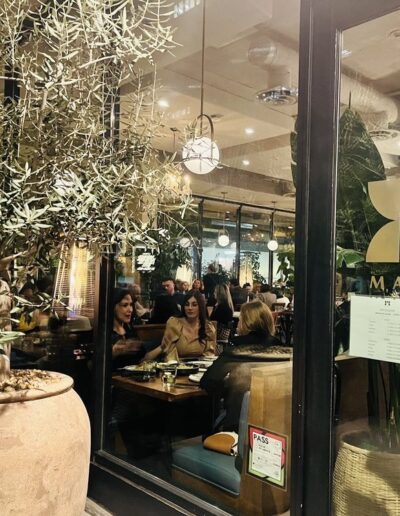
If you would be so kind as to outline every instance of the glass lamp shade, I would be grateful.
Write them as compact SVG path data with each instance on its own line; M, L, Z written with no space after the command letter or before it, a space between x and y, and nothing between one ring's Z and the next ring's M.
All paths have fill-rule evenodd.
M182 237L179 242L179 245L183 248L187 248L191 246L191 242L190 238L186 237Z
M224 230L223 230L219 233L218 240L218 245L222 247L224 247L228 246L230 241L228 233Z
M220 157L219 149L216 143L209 138L204 136L193 138L187 141L182 150L182 157L185 165L188 170L196 174L206 174L212 171L218 165Z
M275 239L271 239L267 244L268 249L273 252L277 250L278 248L278 243Z

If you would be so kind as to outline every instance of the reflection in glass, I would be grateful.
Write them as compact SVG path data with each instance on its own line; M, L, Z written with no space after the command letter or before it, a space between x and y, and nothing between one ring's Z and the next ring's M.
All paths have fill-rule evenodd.
M336 448L337 454L333 484L334 514L346 514L350 506L353 512L371 515L380 513L395 514L400 503L400 475L393 474L400 449L400 423L399 400L400 358L387 351L398 347L398 335L386 333L400 315L400 301L396 282L400 272L400 234L398 222L398 158L400 154L398 143L399 89L397 80L400 63L396 38L391 37L391 29L400 22L399 11L347 30L343 33L341 111L339 125L338 156L336 296L335 329L335 343L337 379L336 420Z

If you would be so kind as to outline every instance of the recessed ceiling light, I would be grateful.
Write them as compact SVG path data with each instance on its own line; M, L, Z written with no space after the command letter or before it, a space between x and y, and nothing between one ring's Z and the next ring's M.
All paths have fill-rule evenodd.
M165 99L162 99L158 100L158 106L162 108L168 108L170 106L168 101Z
M254 134L254 132L255 132L253 128L249 127L248 127L246 128L245 129L245 134L250 135Z
M246 159L244 159L243 161L242 159L242 163L245 167L246 166L250 165L250 161Z
M288 229L293 229L293 226L288 226Z

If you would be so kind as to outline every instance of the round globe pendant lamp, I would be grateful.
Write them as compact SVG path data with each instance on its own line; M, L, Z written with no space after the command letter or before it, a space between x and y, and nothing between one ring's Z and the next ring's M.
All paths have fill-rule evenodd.
M228 232L226 230L222 230L219 232L218 239L218 245L222 247L224 247L228 246L230 241Z
M271 239L267 244L268 249L273 252L277 250L278 248L278 243L275 239Z
M179 245L183 248L187 249L188 248L191 246L191 239L189 237L183 236L179 241Z
M223 211L224 209L223 216L223 226L222 230L219 231L218 236L217 242L220 247L226 247L229 245L230 241L229 234L225 227L225 218L226 214L225 207L225 200L226 192L222 192L223 198Z
M214 137L214 127L211 119L208 115L202 114L195 121L194 131L194 136L187 141L182 150L182 156L185 167L193 173L201 175L209 173L217 167L219 163L220 155L219 148L213 139ZM210 129L210 134L211 138L203 135L203 118L207 118ZM196 134L198 124L200 126L200 130L197 136Z
M267 247L269 251L274 252L278 249L278 243L274 236L274 223L275 209L275 205L276 203L274 201L274 209L271 214L270 225L270 239L267 244Z
M182 156L183 162L186 168L193 173L201 175L209 173L218 166L220 158L220 151L214 139L214 128L212 120L208 115L204 114L204 79L205 57L205 32L206 10L206 0L203 1L202 48L201 71L201 87L200 114L193 123L190 130L190 136L183 147L182 152ZM206 130L208 125L209 132Z

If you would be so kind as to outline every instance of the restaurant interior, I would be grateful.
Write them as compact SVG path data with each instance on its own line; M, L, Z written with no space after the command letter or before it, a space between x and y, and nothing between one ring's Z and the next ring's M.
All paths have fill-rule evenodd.
M115 125L123 138L132 118L131 107L140 79L148 121L158 120L151 144L158 154L176 166L190 200L182 211L173 206L158 216L159 228L168 220L168 227L150 242L114 248L103 263L85 242L78 242L54 260L46 275L27 277L21 297L46 294L65 303L53 302L52 315L38 314L13 326L26 335L14 348L13 367L41 368L70 374L89 413L95 434L101 436L100 463L105 457L131 479L141 479L145 486L159 485L180 500L196 505L200 514L289 514L290 508L293 350L296 346L295 319L295 283L296 195L300 1L174 0L169 20L176 43L170 51L154 55L154 62L137 62L138 77L127 77L120 89ZM349 109L358 115L383 165L383 176L397 186L400 170L398 61L399 13L393 13L344 31L341 55L340 116ZM346 430L364 428L367 405L349 395L357 389L366 390L366 360L344 357L349 345L349 294L371 294L371 268L356 265L365 262L365 242L348 236L339 199L337 216L340 265L336 267L335 312L335 382L341 380L341 395L334 407L336 439ZM250 358L235 357L234 345L257 346ZM226 424L231 395L236 398L234 426ZM271 460L269 450L256 441L269 438L279 450ZM388 274L394 288L399 269L375 271L373 275ZM228 306L229 316L221 321L215 313L220 305ZM259 342L239 340L262 333L264 344L259 350ZM11 275L24 266L23 257L12 261ZM182 340L193 345L192 352L182 350ZM222 374L218 390L212 374ZM383 294L380 282L373 293ZM400 284L389 293L398 296ZM339 169L339 185L346 181ZM97 398L101 384L101 411ZM219 433L224 442L213 439Z

